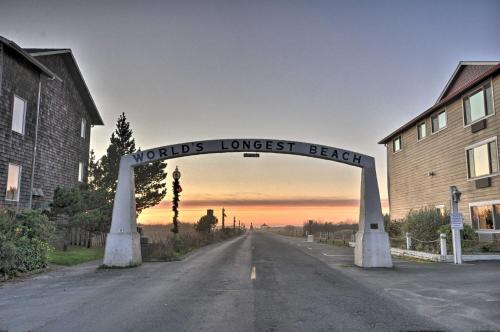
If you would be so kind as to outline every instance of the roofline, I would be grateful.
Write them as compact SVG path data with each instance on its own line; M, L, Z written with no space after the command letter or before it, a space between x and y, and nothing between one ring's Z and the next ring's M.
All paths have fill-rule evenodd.
M56 79L60 81L63 81L59 77L42 64L31 55L25 51L18 45L14 42L1 36L0 37L0 42L14 51L27 61L30 63L40 71L48 76L52 79Z
M35 57L38 56L49 55L62 54L66 53L70 53L72 52L71 49L59 49L61 50L45 51L38 52L34 51L30 51L29 54Z
M462 67L468 65L499 65L500 61L460 61L455 70L446 84L441 93L437 99L435 103L438 103L446 93L451 84Z
M401 133L405 130L412 126L423 118L428 116L433 112L460 97L467 90L479 84L486 79L492 76L500 71L500 63L497 62L496 66L487 71L461 89L437 103L432 106L428 109L405 124L378 142L378 144L385 144L389 141L395 136Z
M89 99L92 107L93 107L97 116L97 121L95 121L94 125L104 125L104 123L93 98L78 65L78 64L71 50L72 49L62 49L64 50L51 51L47 51L35 53L30 54L35 57L40 56L45 56L63 54L68 54L71 58L76 68L76 71L79 77L83 84L82 84Z

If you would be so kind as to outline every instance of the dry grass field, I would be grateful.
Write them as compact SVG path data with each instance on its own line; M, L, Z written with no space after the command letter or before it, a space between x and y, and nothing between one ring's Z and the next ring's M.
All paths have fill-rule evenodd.
M140 225L142 232L142 237L148 238L148 243L143 245L143 260L171 260L183 255L192 250L215 242L219 242L241 234L245 231L237 229L228 229L224 232L218 229L209 233L200 233L195 230L194 224L186 223L179 223L179 232L176 236L172 231L172 224L162 225Z

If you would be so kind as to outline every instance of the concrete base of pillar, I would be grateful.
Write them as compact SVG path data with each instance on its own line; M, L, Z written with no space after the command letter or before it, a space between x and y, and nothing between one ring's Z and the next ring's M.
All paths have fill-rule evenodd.
M131 267L139 265L142 263L141 253L140 234L136 232L131 233L109 233L107 236L104 259L104 265L108 267Z
M362 267L384 267L388 268L392 267L392 259L390 251L390 246L388 234L386 232L376 231L368 231L363 233L360 232L356 233L355 260L355 265Z

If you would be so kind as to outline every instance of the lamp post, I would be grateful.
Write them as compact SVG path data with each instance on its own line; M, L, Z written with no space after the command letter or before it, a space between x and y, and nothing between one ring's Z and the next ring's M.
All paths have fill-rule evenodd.
M173 227L171 231L175 234L177 234L179 230L178 229L178 212L179 194L182 190L179 181L181 174L177 167L177 165L175 170L172 174L174 179L173 184L173 199L172 203L173 203L172 209L174 213L173 220Z
M459 212L458 204L460 200L462 194L455 185L450 187L451 199L451 210L450 221L452 232L452 238L454 257L454 264L462 264L461 238L461 229L463 229L463 219Z

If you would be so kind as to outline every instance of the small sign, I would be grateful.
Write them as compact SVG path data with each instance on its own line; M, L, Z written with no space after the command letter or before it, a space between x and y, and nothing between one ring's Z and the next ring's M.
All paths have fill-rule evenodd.
M457 213L452 213L450 216L451 228L454 229L463 229L463 218L461 214Z

